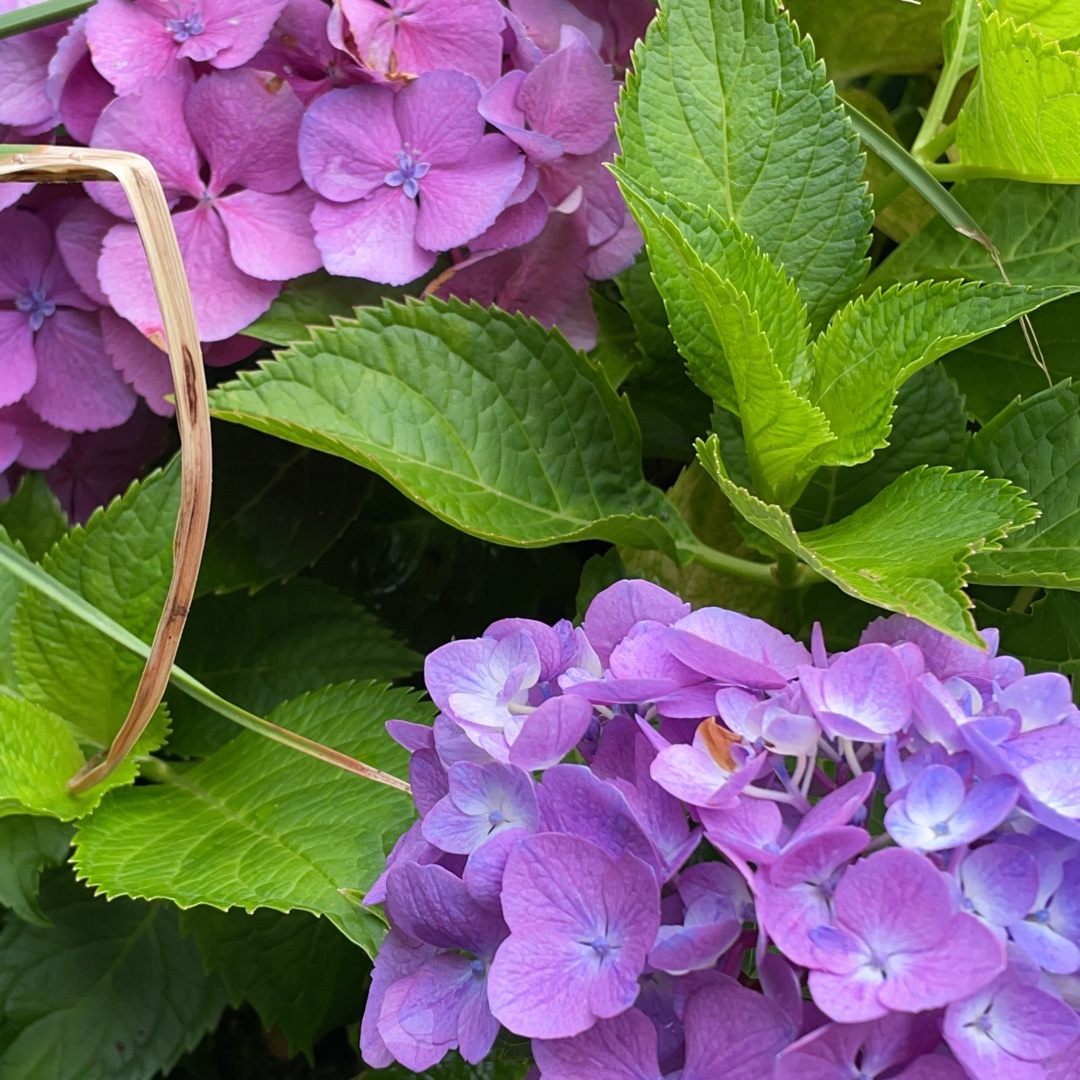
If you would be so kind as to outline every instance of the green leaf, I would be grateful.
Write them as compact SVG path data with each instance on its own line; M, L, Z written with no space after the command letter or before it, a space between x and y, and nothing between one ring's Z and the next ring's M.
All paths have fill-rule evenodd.
M999 0L997 10L1001 19L1010 19L1018 25L1028 23L1037 31L1048 39L1059 41L1063 48L1076 49L1080 25L1080 7L1075 0Z
M336 1021L353 1021L363 999L367 970L364 955L327 920L299 911L287 915L263 909L249 914L237 910L222 912L202 905L182 914L181 926L185 934L193 934L207 968L221 978L235 1007L247 1000L256 1010L265 1029L278 1026L285 1035L292 1055L303 1052L313 1064L312 1043Z
M195 943L180 936L177 910L168 904L147 904L124 900L107 903L73 881L67 871L48 875L41 896L42 909L53 926L49 930L10 921L0 935L0 1080L147 1080L170 1067L215 1025L225 1004L225 992L216 978L205 976Z
M132 485L123 498L94 513L85 528L77 527L51 550L41 564L48 573L143 640L151 640L165 601L172 567L172 539L179 501L179 470L175 461L169 468ZM59 609L35 590L24 589L19 600L13 634L16 667L22 695L63 717L75 730L82 744L99 750L108 746L127 714L144 663L77 618ZM162 708L139 744L144 753L163 742L168 718Z
M952 473L942 468L918 468L905 473L871 501L843 520L813 532L797 534L790 516L777 506L766 504L727 478L716 437L698 445L699 459L745 518L850 595L889 610L913 616L945 632L974 644L979 641L970 612L970 602L962 592L968 557L996 546L1004 535L1033 521L1035 510L1008 481L987 478L976 473Z
M358 514L367 494L370 479L337 457L316 453L231 424L218 424L214 431L215 464L213 501L206 548L198 582L199 593L260 589L272 582L286 580L312 564L334 544Z
M671 529L682 524L658 491L643 480L639 431L629 404L612 390L604 375L560 336L522 318L458 302L429 301L359 310L355 319L313 332L312 342L294 346L277 359L210 394L216 415L307 446L333 453L378 472L420 505L461 530L497 543L538 546L589 538L675 551Z
M67 783L85 764L85 758L69 725L62 719L41 706L0 692L0 800L0 817L12 814L42 815L71 820L88 813L98 805L107 791L116 786L130 784L136 776L135 759L128 759L102 783L76 796L68 789Z
M981 18L978 0L952 0L952 8L942 28L942 36L946 63L955 81L979 65L979 56Z
M665 0L644 41L634 50L634 74L628 78L620 109L621 170L640 188L668 193L692 205L715 207L724 219L736 222L796 284L808 308L811 325L820 328L863 278L872 217L869 198L861 181L864 164L859 143L812 48L772 0Z
M941 64L941 23L949 9L949 0L922 0L922 4L900 3L883 3L879 0L785 0L785 6L802 31L811 35L818 53L825 61L830 77L842 84L861 76L877 73L916 74L933 71Z
M23 477L16 491L7 501L0 503L0 525L12 539L21 544L30 558L39 562L46 552L68 532L68 522L60 505L41 472L30 472Z
M950 192L994 240L1010 279L1015 284L1038 285L1073 285L1076 281L1076 269L1080 262L1080 186L1030 184L1017 181L973 180L955 184ZM952 279L959 276L990 282L1001 282L1001 275L987 250L961 235L937 218L913 238L902 245L877 268L868 280L865 289L925 278Z
M588 353L590 360L604 372L613 388L619 389L628 376L641 364L642 354L639 348L636 328L632 318L624 306L601 290L594 287L589 294L599 328L597 345Z
M651 267L647 257L643 251L632 266L616 278L623 302L634 323L638 336L638 345L645 360L655 365L679 367L683 364L671 333L663 300L653 280Z
M41 909L37 898L40 874L45 867L59 865L66 857L70 844L72 827L53 819L36 816L8 816L0 820L0 904L9 908L25 922L44 927L51 925Z
M221 908L303 910L326 917L372 955L382 935L382 923L374 913L353 905L339 890L367 890L382 870L390 847L414 816L411 802L402 792L365 780L246 732L206 760L185 771L162 768L166 783L114 792L76 834L74 861L81 875L107 895L171 899L183 908L202 903ZM399 776L405 773L408 756L383 731L384 720L397 717L424 723L432 718L432 707L413 693L369 684L336 686L286 703L271 713L271 721Z
M814 343L810 398L827 417L837 440L819 451L821 460L830 465L851 465L868 460L875 450L887 445L896 389L915 372L945 354L1070 291L1065 289L1046 289L953 283L919 282L858 298L836 316L825 333Z
M962 166L991 170L998 175L1045 183L1080 183L1080 147L1075 136L1080 124L1080 54L1063 49L1055 42L1043 38L1028 25L1019 26L993 11L983 18L980 47L980 76L959 115L956 140Z
M991 475L1006 477L1027 491L1042 511L1039 520L1021 534L1004 541L1001 550L977 555L971 561L972 579L982 584L1055 587L1080 590L1080 523L1076 514L1080 496L1080 397L1067 381L1023 401L1014 402L972 439L968 456L969 463Z
M218 694L257 715L264 715L284 701L333 683L370 679L392 680L411 675L422 667L422 658L392 634L376 617L323 582L307 578L268 588L252 596L203 597L193 606L179 655L179 663ZM219 748L238 734L238 728L183 694L169 698L174 730L169 743L170 754L200 757Z
M966 396L969 410L982 424L988 422L1016 398L1027 398L1047 387L1047 376L1035 363L1020 326L1013 324L1006 328L950 354L943 362ZM1031 321L1053 384L1080 375L1080 297L1067 297L1033 314Z
M888 446L877 451L871 461L852 467L829 467L818 470L790 515L800 533L840 520L868 502L902 474L920 465L955 467L962 463L968 439L967 416L964 399L941 365L933 365L922 370L902 385L897 395ZM731 475L731 461L727 447L722 444L721 453Z
M22 590L22 582L6 571L0 568L0 688L17 691L18 681L15 669L13 644L11 638L15 617L18 598ZM0 530L0 544L9 542Z
M245 334L278 345L287 345L296 341L307 341L311 328L330 325L336 317L351 317L357 307L378 304L383 298L400 299L415 292L416 285L406 288L396 288L352 278L333 276L322 269L288 282L268 311L247 328Z

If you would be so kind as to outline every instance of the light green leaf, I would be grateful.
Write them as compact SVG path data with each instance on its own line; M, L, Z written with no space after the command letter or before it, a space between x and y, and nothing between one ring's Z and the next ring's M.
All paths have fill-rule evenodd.
M785 6L802 31L812 37L818 54L825 60L830 77L842 85L863 75L879 73L916 74L933 71L942 63L940 26L949 9L949 0L922 0L921 4L883 2L879 0L785 0Z
M420 505L457 528L493 542L531 547L591 538L675 552L674 530L682 522L641 472L640 432L628 403L611 389L604 375L560 336L520 317L459 302L429 301L359 310L356 319L314 331L312 342L295 345L278 359L211 393L211 406L218 416L313 448L325 450L378 472Z
M69 848L72 830L70 826L51 818L36 816L8 816L0 819L0 904L9 908L25 922L44 927L51 925L39 906L37 897L40 874L45 867L59 865L65 858Z
M1080 126L1080 53L1062 50L1057 43L1043 38L1029 26L1020 26L992 11L983 20L980 47L980 76L959 115L956 140L962 166L991 170L998 175L1045 183L1063 182L1080 183L1080 145L1075 135Z
M233 594L221 597L203 597L193 606L178 658L182 667L223 697L260 717L289 699L334 683L368 679L392 680L411 675L422 667L422 657L404 644L371 613L321 581L306 578L267 588L253 596ZM238 735L239 729L184 694L177 694L169 700L174 729L169 742L170 754L202 758Z
M976 473L952 473L942 468L918 468L905 473L867 504L843 520L813 532L797 534L790 516L777 506L766 504L727 478L715 438L698 445L699 458L743 516L844 591L863 601L917 618L960 639L976 644L978 639L963 589L968 557L996 546L1004 535L1033 521L1036 511L1008 481L987 478Z
M810 397L827 418L837 440L819 451L822 462L832 465L851 465L868 460L875 450L887 445L896 389L911 375L946 353L1004 326L1019 316L1068 293L1069 289L1046 289L953 283L920 282L858 298L836 316L825 333L814 343Z
M223 912L203 905L182 913L181 926L185 934L193 934L207 968L222 978L235 1008L246 1000L255 1008L265 1029L278 1026L286 1037L292 1056L303 1052L313 1064L312 1047L315 1040L335 1022L353 1022L363 999L367 970L364 955L328 921L299 911L287 915L264 909L248 914L238 910Z
M49 548L68 532L68 524L65 514L41 472L29 472L23 477L12 497L0 504L0 525L12 540L21 543L31 560L40 561Z
M1006 477L1026 490L1042 511L1039 520L1020 535L1004 541L1001 550L974 556L971 561L972 579L981 584L1054 587L1080 590L1080 522L1076 511L1080 500L1080 397L1067 381L1023 401L1014 402L973 438L968 455L969 463L991 475Z
M665 0L644 41L634 52L634 74L628 78L620 110L621 169L642 189L666 192L692 205L715 207L724 219L736 222L796 284L806 304L812 326L820 328L863 278L872 217L869 199L861 180L864 164L858 141L812 48L772 0Z
M101 801L106 791L116 786L130 784L137 775L134 759L127 760L103 782L86 792L74 795L66 784L84 765L86 760L70 727L64 720L39 705L0 692L0 817L12 814L44 815L66 820L72 820L93 810Z
M955 86L955 81L979 65L981 14L978 0L952 0L952 8L942 28L945 61Z
M47 930L10 920L0 938L0 1080L146 1080L168 1070L216 1024L227 999L217 978L205 976L195 943L180 936L177 910L168 904L147 904L124 900L107 903L73 881L65 871L47 877L41 896L42 909L53 926Z
M261 589L270 583L290 579L324 554L357 516L369 490L370 478L339 458L318 453L230 424L215 424L214 429L214 489L207 543L199 576L198 593Z
M1037 31L1048 39L1058 41L1063 48L1076 49L1080 35L1080 4L1075 0L998 0L997 9L1001 18L1010 19L1018 25L1028 22Z
M382 870L390 847L414 816L412 803L402 792L365 780L246 732L207 759L187 770L162 769L166 783L114 792L76 834L74 862L82 876L107 895L171 899L183 908L202 903L221 908L303 910L326 917L372 955L383 933L377 915L354 905L339 890L367 890ZM271 721L397 775L405 775L408 755L384 733L383 721L396 717L424 723L432 718L432 707L413 693L369 684L335 686L288 702L271 713Z
M1017 181L975 180L955 184L950 191L993 239L1011 281L1015 284L1036 285L1074 285L1080 263L1080 186L1030 184ZM961 235L937 218L885 260L868 279L866 289L926 278L953 279L959 276L990 282L1001 282L1001 275L986 249Z
M800 533L840 520L868 502L902 474L920 465L957 467L962 463L968 439L967 416L964 399L941 365L930 365L900 386L888 446L877 451L870 461L853 467L827 467L816 471L799 502L791 511L792 520ZM734 480L728 448L721 442L721 454Z
M624 190L646 237L654 279L663 299L672 332L692 379L719 404L738 414L738 397L724 343L699 289L693 283L706 266L737 293L744 293L769 345L773 361L786 380L798 387L805 381L809 330L805 307L796 288L779 267L736 224L724 220L715 210L702 210L671 196L642 191L624 180Z
M172 540L179 500L179 470L175 464L131 487L122 499L95 513L84 528L76 528L50 551L42 563L46 572L145 641L151 639L165 601L172 564ZM108 746L127 714L144 663L72 615L63 612L35 590L24 589L19 600L13 634L16 667L22 695L56 713L73 726L81 744L98 750ZM168 720L162 708L140 741L141 752L147 752L163 742Z
M18 679L15 671L13 646L11 638L18 598L22 589L22 582L4 570L0 569L0 688L6 688L14 692L18 686ZM8 542L0 532L0 543Z

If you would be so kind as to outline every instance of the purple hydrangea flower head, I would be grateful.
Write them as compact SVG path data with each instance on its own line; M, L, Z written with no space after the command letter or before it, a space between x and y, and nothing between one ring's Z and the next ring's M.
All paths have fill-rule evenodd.
M810 662L810 654L801 644L763 621L720 608L702 608L680 619L667 631L665 642L669 651L685 665L725 685L756 689L783 689L801 666Z
M289 87L275 76L244 69L210 74L192 85L178 79L148 82L137 92L115 100L105 111L94 132L94 144L142 152L156 166L168 197L178 204L173 219L191 288L201 338L218 342L239 332L267 309L285 280L317 268L319 260L308 221L315 198L301 183L295 143L303 108ZM163 328L136 226L118 223L106 236L98 269L101 286L116 310L152 340L163 341ZM115 185L95 184L91 195L114 214L131 217L125 201Z
M492 1012L512 1032L534 1038L566 1038L587 1030L598 1020L616 1016L631 1006L639 993L638 979L659 926L659 889L652 869L628 852L614 860L594 844L579 837L549 833L526 837L509 854L503 880L503 912L511 932L496 954L489 977L488 991Z
M0 127L11 126L21 129L27 136L40 134L56 126L59 121L55 102L47 91L48 65L58 42L66 28L61 24L46 27L0 40L0 85L4 88L0 100ZM32 6L39 0L0 0L0 14L6 14Z
M10 209L0 213L0 336L5 342L4 364L0 370L0 407L22 401L51 426L75 432L115 427L131 417L137 399L110 362L104 346L97 303L83 294L67 270L46 223L26 210Z
M388 0L336 0L330 38L340 47L349 50L364 69L380 79L398 81L438 70L456 70L470 76L483 86L489 86L499 77L505 20L504 10L497 0Z
M613 650L636 623L647 620L669 626L690 613L690 606L668 591L645 580L634 579L617 582L598 594L589 605L582 626L602 665L607 666Z
M976 848L967 854L960 867L960 883L963 896L961 907L995 927L1003 928L1022 921L1033 910L1038 911L1036 904L1039 897L1039 865L1031 854L1018 844L997 841Z
M822 731L816 719L799 711L802 696L797 693L787 692L763 699L737 688L725 688L717 692L715 700L717 713L728 728L740 735L749 745L759 745L781 755L802 756L815 754Z
M461 879L441 866L405 863L393 869L388 876L386 903L389 919L399 934L441 950L424 960L412 974L390 986L379 1006L378 1033L396 1059L408 1068L420 1072L439 1061L449 1049L458 1048L467 1061L478 1062L490 1051L499 1027L487 1005L487 980L492 957L508 931L500 919L471 899Z
M910 721L912 711L908 669L895 649L883 644L870 644L860 646L836 658L827 670L802 665L799 670L800 686L807 701L826 733L830 736L879 742L904 728Z
M1046 1073L1041 1063L1064 1051L1080 1034L1080 1022L1075 1011L1047 992L1022 981L1011 971L981 990L949 1005L945 1014L944 1033L949 1046L974 1080L1044 1080Z
M492 837L509 829L523 829L529 832L538 831L539 812L533 783L528 774L516 768L492 762L483 766L461 761L449 769L449 791L425 816L423 831L427 840L447 852L468 854Z
M660 750L650 769L651 776L663 789L692 806L713 809L723 809L734 805L742 790L760 775L767 762L765 753L754 753L743 745L738 737L711 718L707 718L698 725L691 744L672 743Z
M1020 785L1010 776L996 776L978 782L970 789L958 772L946 765L930 765L921 771L904 791L903 797L888 808L884 822L889 833L901 846L920 851L944 850L973 842L1002 823L1017 801Z
M1029 910L1020 918L1008 923L1009 935L1039 967L1051 973L1064 975L1080 971L1080 859L1074 857L1063 863L1057 854L1046 844L1032 837L1009 836L1007 842L1015 845L1034 860L1038 875L1038 886Z
M571 25L583 32L606 61L626 65L633 43L643 36L656 10L655 0L511 0L511 8L526 27L530 36L545 52L553 52L558 46L562 26Z
M484 121L476 109L481 92L471 77L452 70L425 73L397 92L375 85L333 91L316 101L305 115L300 135L300 155L305 181L322 197L313 214L317 245L330 272L402 285L432 268L438 253L464 244L493 224L522 179L526 159L504 135L484 134Z
M917 1012L946 1005L991 982L1005 967L1003 946L991 930L971 915L955 911L952 893L943 875L924 857L909 851L893 849L877 852L847 869L837 886L834 901L835 923L810 931L815 954L809 983L816 1004L831 1018L845 1023L875 1020L890 1011Z
M893 1012L873 1022L850 1024L829 1023L808 1034L781 1052L777 1060L775 1080L876 1080L884 1076L896 1076L905 1080L965 1080L964 1070L952 1060L934 1054L942 1038L939 1018L929 1014L911 1015Z
M437 951L434 947L405 937L392 929L383 940L375 961L360 1030L360 1050L365 1061L374 1068L386 1068L396 1060L378 1030L379 1017L387 992L395 984L410 977L429 959L435 956Z
M1056 672L1044 672L1019 678L1003 689L995 689L993 696L994 703L1000 712L1013 715L1019 721L1021 733L1067 722L1076 723L1079 715L1072 697L1072 688L1068 678Z
M652 1021L638 1008L630 1008L614 1017L598 1021L586 1031L568 1038L552 1039L534 1039L532 1045L533 1057L544 1080L661 1080L657 1031Z
M122 95L135 91L148 79L176 77L186 72L188 61L206 62L219 69L237 68L252 58L262 46L287 0L100 0L88 13L86 33L96 68Z
M507 73L483 97L478 108L484 118L517 143L534 163L541 164L564 154L590 154L600 149L610 138L615 117L614 106L619 91L610 69L599 57L586 37L573 27L563 26L559 49L528 73L518 70Z

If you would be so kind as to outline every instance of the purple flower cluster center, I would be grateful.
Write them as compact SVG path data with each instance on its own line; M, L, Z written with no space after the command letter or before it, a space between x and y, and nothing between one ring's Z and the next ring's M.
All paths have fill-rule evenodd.
M202 14L196 9L189 9L187 13L180 17L165 20L165 29L170 33L177 44L182 44L188 41L191 37L203 34L206 28Z
M15 308L19 311L27 314L31 330L35 332L41 329L46 318L56 314L56 304L49 300L45 289L39 286L30 289L16 299Z
M416 199L420 189L418 181L427 175L431 167L429 163L419 160L420 154L406 147L397 153L396 157L398 168L386 174L385 183L390 187L402 187L404 194L411 199Z

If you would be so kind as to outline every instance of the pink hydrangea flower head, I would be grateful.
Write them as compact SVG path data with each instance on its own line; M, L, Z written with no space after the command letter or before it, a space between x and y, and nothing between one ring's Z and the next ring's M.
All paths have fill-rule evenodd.
M115 95L114 87L94 68L86 37L87 15L83 14L73 23L59 42L48 66L47 93L55 103L61 120L69 135L79 142L89 143L95 126L102 112Z
M74 432L113 427L124 422L134 410L136 397L107 359L96 303L81 292L65 267L48 225L28 211L12 209L0 213L0 338L5 344L4 362L0 374L0 405L10 405L22 400L50 425Z
M151 160L175 209L173 220L188 275L202 340L214 342L234 336L267 310L284 280L312 271L320 265L308 219L315 199L301 182L295 140L304 108L288 85L275 76L246 69L211 74L192 85L183 80L157 80L110 104L94 131L94 144L139 152ZM116 224L105 237L98 272L102 288L116 311L152 339L163 343L163 328L140 238L134 225ZM130 217L126 201L115 185L90 184L92 197L115 215Z
M364 69L381 79L399 80L438 70L455 70L471 76L486 88L499 78L503 46L504 10L497 0L390 0L389 4L375 0L336 0L331 25L331 40L339 47L351 52Z
M58 41L64 35L64 24L57 24L0 40L0 87L4 87L0 99L0 127L8 125L20 128L27 134L39 134L56 126L59 121L55 103L47 92L48 66ZM0 15L33 6L39 0L0 0Z
M331 92L314 103L305 115L300 134L300 160L306 182L322 197L312 216L317 244L330 273L362 277L390 284L405 284L432 268L437 253L465 244L495 222L522 179L526 160L504 135L484 134L484 120L476 110L481 92L473 79L456 71L439 71L419 76L398 93L381 86L362 86Z
M177 77L186 72L189 61L206 62L217 68L227 69L242 66L259 51L287 0L101 0L88 12L87 35L95 67L122 95L137 90L146 79Z

